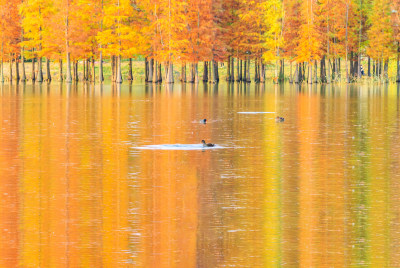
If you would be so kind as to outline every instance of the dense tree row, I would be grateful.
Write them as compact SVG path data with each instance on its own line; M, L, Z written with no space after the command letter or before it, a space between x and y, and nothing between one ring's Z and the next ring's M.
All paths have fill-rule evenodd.
M9 79L23 81L30 79L36 81L51 80L50 61L59 63L59 79L68 82L78 79L78 62L84 63L84 80L103 80L103 58L110 59L112 67L112 81L122 83L121 59L130 59L128 79L132 79L132 59L141 56L145 58L146 78L147 82L174 82L174 66L180 66L180 80L187 82L196 82L200 80L216 82L220 79L218 69L220 62L227 66L227 80L264 82L266 66L275 66L275 82L284 80L285 65L290 65L289 81L299 83L306 80L310 83L319 81L329 83L340 78L342 68L346 72L345 77L348 82L354 81L361 76L361 59L368 59L368 65L364 68L367 75L387 78L389 59L397 59L397 81L400 77L400 45L399 14L400 0L184 0L0 0L1 81L4 81L4 65L9 64ZM25 74L25 65L32 64L32 74ZM254 77L250 78L250 67L254 68ZM199 64L203 64L203 73L199 74ZM100 72L94 72L96 63ZM67 68L63 70L63 60Z

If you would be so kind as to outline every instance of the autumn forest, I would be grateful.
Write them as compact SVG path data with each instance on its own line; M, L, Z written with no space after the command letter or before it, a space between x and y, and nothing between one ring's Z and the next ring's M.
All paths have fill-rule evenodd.
M271 79L277 83L287 80L292 83L331 83L342 79L348 83L357 81L363 76L387 82L389 65L394 66L395 80L400 82L400 26L399 22L400 0L179 0L0 0L1 81L52 81L51 68L57 68L58 77L52 79L68 82L79 81L78 66L83 73L83 81L105 81L104 64L110 65L110 80L117 83L134 79L132 69L143 66L146 82L160 82L173 83L177 79L189 83L202 81L215 83L222 79L227 81L262 82ZM121 74L122 64L129 66L126 77ZM223 65L226 74L223 78L219 71ZM266 77L266 70L270 70L271 76ZM136 61L145 64L135 65Z

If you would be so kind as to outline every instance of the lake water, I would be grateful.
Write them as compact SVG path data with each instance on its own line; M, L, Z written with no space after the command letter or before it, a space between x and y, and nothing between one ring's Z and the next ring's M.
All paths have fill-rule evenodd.
M315 267L400 267L400 90L396 85L328 86L258 85L183 85L178 83L170 87L147 85L120 86L80 84L71 86L56 84L0 85L0 267ZM217 148L202 150L202 139L216 144ZM275 115L286 117L283 123L275 123ZM207 117L207 125L198 122Z

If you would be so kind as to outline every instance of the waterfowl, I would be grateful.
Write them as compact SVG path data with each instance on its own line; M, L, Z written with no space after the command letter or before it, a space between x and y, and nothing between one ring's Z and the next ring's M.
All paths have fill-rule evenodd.
M203 119L199 121L201 122L199 123L206 124L207 119Z
M276 122L284 122L284 118L282 117L277 116L275 119Z
M203 147L213 147L216 145L211 143L206 143L205 140L202 140Z

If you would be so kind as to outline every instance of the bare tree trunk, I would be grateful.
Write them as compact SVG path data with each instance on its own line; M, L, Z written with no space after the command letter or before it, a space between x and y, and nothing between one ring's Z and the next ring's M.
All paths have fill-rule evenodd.
M300 80L299 77L300 79L299 71L300 73L299 69L299 65L300 64L296 63L295 70L294 81L295 83L299 83L300 81Z
M388 71L389 59L386 59L384 62L384 79L386 83L388 80Z
M158 81L157 82L158 76L158 70L157 66L158 64L156 60L154 60L153 71L153 76L152 81L153 83L157 83Z
M112 82L115 82L116 80L116 63L115 56L111 56L111 61L112 77Z
M35 64L36 59L34 56L32 59L32 73L31 77L32 81L36 81L36 77Z
M86 67L87 63L85 59L84 58L82 62L83 72L83 81L86 81L87 80L86 73Z
M226 81L231 81L231 59L230 61L231 57L229 56L228 55L227 64L227 74Z
M312 76L313 71L312 66L312 62L310 62L312 61L308 62L308 83L311 84L313 83L313 74Z
M13 77L12 64L12 57L10 54L9 65L9 82L12 82L13 81Z
M261 68L260 77L260 82L263 83L265 83L265 66L262 61L262 59L260 64Z
M323 56L320 62L320 75L321 83L326 83L325 65L325 56Z
M181 72L181 80L182 82L186 82L186 63L182 63Z
M245 58L243 65L243 74L242 81L247 82L247 58Z
M244 80L243 77L243 71L244 67L243 64L243 60L240 60L240 68L239 81L243 81Z
M217 82L221 81L220 80L219 73L218 65L218 62L214 61L215 76L216 83Z
M240 64L241 66L239 58L237 58L237 62L236 67L237 65L236 70L237 70L236 73L236 81L239 82L241 81L240 72Z
M148 68L147 66L148 72L148 77L146 82L153 82L153 78L154 74L153 75L154 65L154 60L152 57L148 62Z
M21 60L22 68L22 72L21 79L19 79L23 82L27 81L26 80L25 62L24 53L24 49L22 48Z
M248 58L247 63L247 76L246 74L247 78L247 82L250 83L251 82L250 71L250 58Z
M40 56L38 59L38 74L37 81L39 82L43 82L43 78L42 63L42 59Z
M150 68L149 64L150 64L146 56L145 59L145 82L151 82L152 79L149 79L150 73Z
M318 62L316 59L314 62L315 66L314 71L314 81L312 82L317 83L318 83L318 75L317 77L318 71Z
M231 57L231 81L234 82L235 80L235 61L234 57Z
M50 61L47 57L46 60L46 65L47 77L47 81L50 82L51 82L52 78L51 77L50 65Z
M19 66L18 57L15 58L16 73L16 81L19 82L20 78L19 70Z
M94 82L96 81L96 77L95 66L95 60L93 55L91 59L92 71L92 80L90 81Z
M371 69L370 66L371 68L370 64L371 66L370 58L368 55L368 70L367 71L368 77L371 77Z
M203 76L203 82L208 82L208 65L207 61L204 61Z
M284 80L284 59L281 59L280 62L280 67L278 79L279 82L283 82Z
M196 61L195 66L195 81L197 84L200 80L199 77L198 68L198 64Z
M173 66L172 62L169 62L168 71L166 82L167 83L174 83L173 70Z
M257 71L258 66L256 65L258 65L257 60L257 58L255 58L254 63L254 82L256 83L260 82L258 80L257 74L258 70Z
M59 60L59 81L63 81L63 63L61 57Z
M212 83L214 81L213 72L213 65L212 61L210 61L208 62L208 66L209 72L208 70L209 78L209 83Z
M100 52L99 61L99 81L101 84L104 80L103 71L103 61L102 52Z
M129 67L128 76L128 80L131 81L133 80L133 76L132 63L132 58L129 58Z
M121 56L119 55L117 59L117 72L116 83L122 83L123 80L122 79L121 61Z
M161 83L162 83L163 79L162 81L162 75L161 64L158 64L158 82Z

